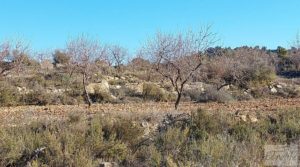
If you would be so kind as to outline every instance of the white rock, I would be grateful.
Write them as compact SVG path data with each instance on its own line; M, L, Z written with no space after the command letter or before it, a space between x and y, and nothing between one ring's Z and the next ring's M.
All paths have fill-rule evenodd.
M254 123L258 121L259 120L255 117L257 116L251 115L247 115L247 116L252 124L253 123Z
M22 88L21 87L17 87L17 89L20 93L22 90Z
M111 99L114 100L115 100L117 99L118 98L113 95L111 95Z
M91 94L95 94L97 92L109 92L109 85L107 81L105 80L103 80L99 83L90 83L86 88L88 93Z
M142 128L143 127L148 127L149 126L148 122L144 121L141 123Z
M247 116L245 115L241 115L239 116L242 121L246 122L247 120Z
M277 93L278 92L276 88L273 87L270 89L271 93Z

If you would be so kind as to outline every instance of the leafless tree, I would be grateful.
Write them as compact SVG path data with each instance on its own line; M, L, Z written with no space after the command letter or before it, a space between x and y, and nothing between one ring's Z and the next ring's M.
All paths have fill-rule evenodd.
M212 27L208 26L203 28L197 33L192 32L173 34L168 34L158 33L154 39L148 41L148 42L144 48L144 53L149 56L150 60L154 65L155 70L164 77L169 80L177 93L177 98L175 104L175 109L177 109L181 99L185 84L190 81L194 74L200 67L203 63L202 57L205 56L205 50L216 42L216 35L210 31Z
M300 33L298 32L296 36L296 38L293 43L290 55L290 60L295 67L295 71L296 70L300 71Z
M230 54L225 54L211 58L206 65L207 67L205 72L207 76L208 81L216 85L218 90L222 89L224 86L231 85L235 85L241 88L248 89L250 85L249 84L254 81L261 82L270 81L273 73L275 72L274 65L272 62L272 57L263 50L247 47L240 47L242 48L237 48Z
M93 40L89 38L83 35L79 37L70 41L67 45L66 54L71 57L70 64L73 69L82 74L82 82L84 90L84 93L89 106L91 106L92 102L92 101L87 91L86 87L88 83L88 79L91 74L95 68L95 60L100 60L104 58L104 52L103 48L97 40Z
M16 41L18 42L4 42L1 44L0 45L0 76L5 76L9 74L10 72L14 71L18 73L24 70L24 68L25 62L29 60L27 53L29 47L21 41Z
M113 45L109 47L109 56L111 61L114 66L116 66L116 67L119 73L121 70L121 66L124 62L125 59L127 55L128 54L126 49L118 45Z
M300 34L298 31L295 38L295 39L292 43L292 47L299 49L300 49Z
M300 48L296 48L290 53L289 58L290 62L294 65L294 70L300 71Z

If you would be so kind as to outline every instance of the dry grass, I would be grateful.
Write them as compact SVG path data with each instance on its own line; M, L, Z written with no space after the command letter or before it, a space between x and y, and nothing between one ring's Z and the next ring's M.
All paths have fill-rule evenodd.
M27 124L33 121L42 120L63 120L67 118L70 114L75 112L81 113L87 116L99 113L106 115L130 115L156 115L159 117L167 113L177 113L194 111L200 108L204 109L208 111L220 111L225 112L234 113L238 111L246 114L249 112L255 113L258 112L262 114L269 114L274 111L288 109L294 109L300 106L300 98L295 98L291 99L267 99L244 101L239 102L221 103L197 103L185 102L181 103L177 111L174 110L174 103L157 103L153 102L141 103L113 104L96 104L89 108L85 105L60 105L38 106L30 106L8 107L4 107L0 108L0 124L6 126L11 126L23 124Z

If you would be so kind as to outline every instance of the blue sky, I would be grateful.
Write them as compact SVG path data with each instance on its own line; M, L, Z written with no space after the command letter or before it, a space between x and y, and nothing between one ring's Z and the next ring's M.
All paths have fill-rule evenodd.
M158 31L169 32L185 31L190 29L195 30L204 25L209 24L213 24L213 31L219 35L220 40L219 44L223 46L229 46L234 47L244 45L256 46L254 45L266 46L269 48L275 48L279 45L288 47L300 28L300 0L0 0L0 39L22 38L30 42L32 47L37 50L48 49L63 48L67 40L80 34L85 33L99 39L105 43L116 43L128 48L131 53L134 53L144 42Z

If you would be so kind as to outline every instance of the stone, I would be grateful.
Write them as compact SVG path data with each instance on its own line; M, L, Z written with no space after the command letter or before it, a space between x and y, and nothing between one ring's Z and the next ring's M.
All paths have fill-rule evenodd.
M148 122L144 121L141 123L142 128L143 126L144 128L149 126Z
M276 85L277 88L282 89L283 88L282 85L278 85L280 84Z
M185 89L188 90L198 90L202 92L204 92L205 91L204 86L205 85L201 82L193 82L195 83L187 84L185 87Z
M245 122L247 122L247 116L245 115L239 115L240 119Z
M111 99L113 100L117 100L117 97L113 95L111 95Z
M109 92L109 85L107 81L106 80L102 80L100 83L90 83L86 88L88 93L91 94L95 94L97 92L105 92L105 93Z
M101 162L99 166L100 167L118 167L119 165L115 162Z
M273 87L270 89L271 93L277 93L278 92L276 88Z
M251 123L254 123L258 121L257 117L253 115L247 115L247 116Z
M280 82L280 83L277 84L280 85L284 87L287 87L287 84L285 83Z
M226 91L230 89L230 85L227 85L223 87L222 90L226 90Z
M17 87L18 92L22 92L23 89L21 87Z

